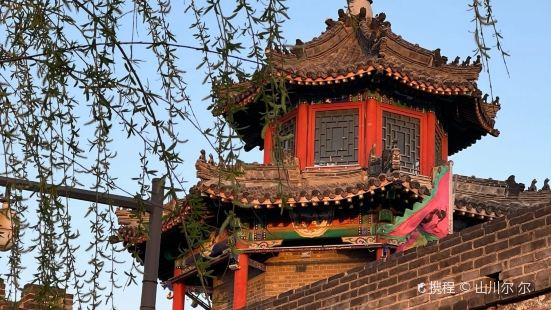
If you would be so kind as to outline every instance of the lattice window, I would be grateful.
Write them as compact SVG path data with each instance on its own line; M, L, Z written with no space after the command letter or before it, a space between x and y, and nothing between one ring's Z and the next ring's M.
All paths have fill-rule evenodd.
M435 137L435 165L438 166L442 164L443 162L442 157L443 159L443 148L442 148L444 132L440 125L437 124L436 128Z
M278 128L277 137L273 137L277 140L277 145L274 151L274 159L277 161L281 161L287 156L294 156L295 152L295 140L296 122L296 118L293 118L283 123L279 124Z
M403 115L386 111L383 111L383 148L388 149L392 148L393 141L397 141L397 145L400 150L401 156L401 169L405 171L417 174L419 173L420 147L420 119Z
M315 165L337 165L354 164L358 162L358 109L350 109L348 110L321 111L315 113L315 134L314 149Z

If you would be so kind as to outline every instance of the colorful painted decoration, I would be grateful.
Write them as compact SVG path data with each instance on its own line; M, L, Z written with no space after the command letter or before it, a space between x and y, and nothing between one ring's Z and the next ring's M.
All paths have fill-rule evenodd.
M407 208L403 216L397 217L394 224L387 224L380 227L378 232L382 235L386 235L390 238L394 238L404 242L398 247L397 251L403 251L416 246L424 245L429 241L442 238L448 234L450 230L449 220L450 212L450 202L451 170L449 166L442 166L438 168L439 172L435 175L433 188L430 195L426 197L423 201L415 203L412 210Z

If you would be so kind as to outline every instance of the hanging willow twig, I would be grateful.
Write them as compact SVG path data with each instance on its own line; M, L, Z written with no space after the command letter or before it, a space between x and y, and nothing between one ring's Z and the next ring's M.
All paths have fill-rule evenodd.
M189 204L193 206L183 228L187 241L186 250L198 247L213 228L204 225L201 220L202 208L201 200L183 191L185 181L181 174L183 147L187 140L181 126L186 122L197 130L228 168L237 162L241 147L236 135L224 119L219 118L210 126L201 125L188 94L189 80L225 87L231 86L236 78L250 77L249 71L259 71L264 65L264 47L271 46L280 39L280 27L286 15L283 1L271 1L263 6L254 1L236 1L232 6L225 2L210 0L199 5L192 1L187 13L195 19L197 33L181 43L168 22L173 13L171 1L81 1L17 2L0 0L0 32L5 40L0 47L0 90L3 175L27 179L37 179L41 182L73 186L89 186L99 193L120 190L117 176L112 174L112 165L116 161L120 135L142 147L131 172L135 179L137 196L147 199L151 177L166 177L169 197L173 199L187 195ZM52 298L48 298L56 287L68 288L74 294L78 308L97 308L107 304L114 308L114 290L118 288L120 251L126 249L108 242L109 237L117 233L113 207L91 204L85 217L90 227L75 227L69 200L60 200L55 190L38 192L37 203L23 203L23 197L12 191L11 207L18 220L14 221L15 241L10 253L8 282L11 299L17 296L22 286L22 256L34 255L37 266L33 281L43 286L38 302L51 307ZM190 77L183 68L181 59L193 52L204 55L195 72ZM199 273L208 278L208 262L198 261ZM125 273L131 283L137 270L133 264ZM84 250L88 253L87 264L80 263ZM86 248L80 249L83 238L89 242ZM150 64L153 70L143 69L143 62ZM143 225L142 212L137 212L139 223ZM131 23L132 30L119 31ZM148 233L140 224L139 231Z
M473 21L475 25L474 36L476 45L475 54L480 55L483 66L488 76L491 96L493 100L493 89L491 76L490 63L489 61L491 57L490 53L493 46L497 49L500 54L508 76L510 76L506 58L510 56L509 53L504 50L502 43L503 36L496 26L497 22L494 16L490 0L473 0L472 4L469 4L470 9L473 11L474 15ZM488 28L492 32L492 36L495 41L495 46L488 45L485 36L485 32Z
M152 1L94 0L12 1L0 0L0 99L1 175L67 186L91 187L98 192L130 191L142 199L148 199L152 177L164 177L167 181L167 199L187 198L188 213L181 229L187 240L178 254L185 255L192 249L200 247L214 229L201 221L205 206L201 197L185 191L185 181L194 180L194 176L182 168L187 155L198 151L186 149L187 138L199 136L203 144L209 146L236 187L241 144L231 125L233 112L244 108L232 104L231 89L239 80L250 80L260 91L258 99L265 105L264 130L275 128L273 150L281 152L276 121L287 111L289 102L285 82L275 74L274 64L266 60L265 50L284 45L281 25L288 19L286 0L185 1L185 10L175 10L171 7L182 3L165 0ZM109 237L118 233L113 206L90 205L83 221L75 222L69 200L61 200L54 189L40 191L32 201L13 188L9 198L16 219L13 223L14 241L9 257L8 285L9 299L18 296L24 283L23 273L33 273L32 281L44 286L38 302L50 307L55 299L49 298L56 287L67 288L74 294L77 308L115 307L114 292L123 283L134 283L139 268L134 260L120 273L123 246L109 243ZM489 0L474 0L477 50L483 56L488 71L489 48L484 40L483 29L491 28L504 61L507 55L503 49ZM212 101L210 110L226 112L225 118L218 117L210 124L200 122L197 102L192 105L189 90L197 80L213 91L205 98ZM124 160L133 179L132 189L122 185L121 176L113 174L113 165L121 160L118 150L134 144L138 154L133 158ZM238 233L241 224L233 210L227 214L219 213L219 224L226 223L226 230ZM208 260L196 260L203 286L211 274ZM182 37L169 24L175 15L180 20L191 20ZM25 256L33 258L37 267L26 271L22 261ZM142 212L138 212L138 233L147 234ZM198 60L194 72L186 72L184 68L195 56ZM186 132L184 124L197 130L192 133ZM181 212L179 205L173 212Z

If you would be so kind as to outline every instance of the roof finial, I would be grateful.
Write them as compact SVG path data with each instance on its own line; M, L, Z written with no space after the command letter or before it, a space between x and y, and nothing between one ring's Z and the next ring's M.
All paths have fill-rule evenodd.
M362 8L365 8L366 10L367 19L373 18L373 14L371 6L373 0L347 0L348 4L348 8L351 15L359 15Z

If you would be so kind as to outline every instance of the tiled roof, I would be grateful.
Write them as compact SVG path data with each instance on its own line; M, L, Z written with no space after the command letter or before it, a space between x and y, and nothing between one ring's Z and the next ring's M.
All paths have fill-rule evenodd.
M507 181L502 181L457 175L454 176L455 204L456 213L469 215L479 217L497 217L519 209L533 206L546 205L551 204L551 190L546 189L538 191L521 191L515 194L511 190L511 184L507 184ZM523 188L523 184L516 184Z
M439 50L430 51L408 42L392 32L389 23L385 21L385 15L382 13L371 19L362 19L355 17L341 17L339 21L329 22L327 31L320 36L307 43L299 43L289 51L270 50L268 54L270 62L275 66L279 74L284 77L292 83L308 85L321 85L344 82L375 73L379 73L419 90L437 94L458 95L478 95L478 90L475 83L481 69L480 63L472 64L455 62L447 63L446 58L441 56Z
M147 232L149 221L149 213L146 212L139 214L132 210L123 208L119 208L115 211L119 224L121 225L118 231L118 239L125 242L142 243L147 240L146 232ZM186 215L189 211L187 204L185 200L180 200L176 201L171 201L163 206L163 215L162 232L168 231L174 227L181 224Z
M330 166L315 168L308 168L304 171L300 171L296 162L286 163L285 168L275 165L263 165L257 164L243 165L239 167L239 175L233 179L228 178L231 174L218 167L201 159L196 162L197 174L200 179L197 189L204 194L223 201L237 202L242 206L261 208L265 207L269 208L283 205L298 206L325 204L333 203L337 204L356 197L370 196L384 190L389 186L397 186L414 200L421 199L423 195L429 194L431 183L429 178L421 176L413 176L396 172L380 175L375 177L367 175L366 171L360 166Z
M328 29L318 37L306 43L298 40L296 45L289 50L276 48L267 51L268 59L275 69L277 76L283 77L292 84L305 85L326 85L344 83L373 74L379 74L400 82L412 88L429 93L447 95L466 95L478 97L480 93L476 85L481 68L479 59L471 63L470 57L462 62L457 58L449 63L447 57L440 55L440 49L431 51L409 42L392 32L389 22L385 21L386 15L382 13L373 18L362 18L358 16L341 16L338 21L327 20ZM231 93L242 104L247 104L254 100L254 95L259 88L249 81L238 83Z
M373 18L368 18L359 16L341 15L338 21L327 20L327 31L307 43L297 40L297 44L289 50L276 48L266 51L271 72L269 76L277 76L287 81L290 104L293 105L308 99L317 100L316 94L324 92L328 85L348 83L349 87L328 86L334 91L353 92L364 91L366 87L373 91L377 89L390 91L395 90L406 98L415 98L424 103L433 102L441 112L442 121L446 123L449 136L449 153L453 154L469 146L486 134L498 136L500 132L494 128L496 115L500 108L498 99L489 102L476 85L481 68L480 60L471 61L470 57L462 62L458 57L451 62L436 49L431 51L409 42L392 32L389 22L385 21L385 15L382 13ZM224 113L233 115L232 122L244 141L246 150L259 146L262 150L263 140L260 134L263 123L262 119L264 104L258 104L260 91L266 81L258 74L253 79L215 90L219 106L213 110L215 114ZM235 113L234 107L248 106L251 111ZM347 97L351 94L338 94Z
M203 154L196 163L197 175L200 180L194 189L209 199L226 203L233 203L240 207L269 208L280 207L285 204L294 207L347 203L379 194L392 187L402 192L403 197L408 197L412 201L419 201L430 192L432 181L429 177L409 175L395 172L374 177L368 176L366 170L358 166L340 166L309 168L301 172L296 162L287 162L284 167L274 165L242 164L231 169L239 171L230 173L230 169L206 161ZM521 208L547 204L551 204L551 190L546 189L538 191L522 191L523 184L514 183L514 175L506 181L454 175L455 214L485 220L490 220ZM120 234L124 240L139 243L145 241L142 230L138 229L138 220L130 211L121 209L116 212L121 226ZM170 212L176 204L172 203L166 206L166 212L162 230L166 231L180 224L189 208L184 200L179 200L181 213ZM146 224L149 218L145 215L142 220ZM513 191L515 186L521 188L518 192Z
M261 207L275 207L284 203L280 197L284 197L291 206L311 204L331 203L348 199L361 195L369 195L384 190L386 186L396 185L413 196L421 198L428 193L432 185L429 177L409 175L395 172L374 177L368 176L365 170L358 166L340 166L309 168L301 172L294 163L286 164L284 169L275 165L241 165L240 175L231 181L225 179L224 172L215 165L199 160L196 165L198 176L201 180L198 185L198 189L207 196L227 202L234 201L246 206ZM529 191L520 191L515 195L510 187L518 183L509 184L504 181L454 175L455 211L458 215L472 216L481 219L490 219L501 216L512 210L525 207L551 203L551 190Z

